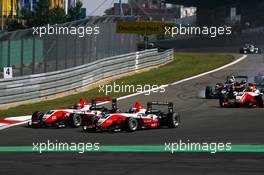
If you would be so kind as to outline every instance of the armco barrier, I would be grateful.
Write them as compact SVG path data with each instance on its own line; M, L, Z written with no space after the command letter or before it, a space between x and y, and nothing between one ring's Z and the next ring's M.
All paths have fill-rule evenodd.
M27 76L16 77L11 79L0 79L0 105L40 98L84 87L103 79L114 76L135 71L139 69L160 65L169 62L173 60L173 50L168 50L164 52L159 52L155 49L138 52L135 52L127 54L106 58L95 61L91 63L80 66L59 71L52 72Z

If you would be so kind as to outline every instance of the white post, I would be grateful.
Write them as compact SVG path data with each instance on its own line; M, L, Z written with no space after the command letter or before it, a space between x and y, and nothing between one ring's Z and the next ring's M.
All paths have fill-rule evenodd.
M135 66L135 70L137 73L138 68L139 56L139 52L136 52Z

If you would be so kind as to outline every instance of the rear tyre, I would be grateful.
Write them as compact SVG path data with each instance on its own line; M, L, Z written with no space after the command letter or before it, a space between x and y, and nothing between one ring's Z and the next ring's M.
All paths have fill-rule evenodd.
M256 97L257 105L259 107L263 108L264 106L263 97L264 96L260 95Z
M69 124L71 127L76 128L80 126L82 122L82 118L81 115L77 114L71 114L69 118Z
M206 86L205 93L205 98L208 99L212 97L212 87L208 86Z
M167 124L169 128L175 128L179 127L180 123L180 115L177 113L170 113L169 115L168 113L167 120Z
M132 132L136 131L138 127L138 123L137 119L133 118L129 117L131 118L127 118L125 122L125 128L128 132Z
M227 100L227 95L225 94L221 94L219 99L219 103L220 107L225 107L225 103L229 100Z

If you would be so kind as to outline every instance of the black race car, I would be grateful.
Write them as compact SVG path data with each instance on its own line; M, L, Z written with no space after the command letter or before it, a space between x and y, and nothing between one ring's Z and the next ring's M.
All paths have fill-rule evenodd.
M261 50L259 48L252 44L245 44L245 46L241 48L240 49L240 53L243 54L257 54L261 53Z
M227 76L226 81L223 83L216 83L216 85L214 87L210 86L206 86L205 91L205 98L208 99L216 99L220 98L222 89L223 90L226 90L231 88L238 92L243 91L246 83L248 82L248 77L246 76Z

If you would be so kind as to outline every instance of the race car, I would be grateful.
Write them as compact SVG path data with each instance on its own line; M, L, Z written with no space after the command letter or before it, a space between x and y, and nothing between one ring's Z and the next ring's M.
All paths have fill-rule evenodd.
M87 103L87 102L83 97L77 104L70 108L62 108L54 110L51 110L45 113L39 112L37 111L32 114L32 117L28 124L29 127L46 127L51 126L59 128L69 126L74 128L83 125L83 124L87 119L88 118L95 116L99 116L103 113L106 113L113 112L117 111L117 102L115 98L92 98L91 103ZM106 107L97 105L98 104L95 103L99 101L104 101L105 102L112 101L112 109L108 110Z
M258 90L259 88L260 92L264 93L264 75L258 75L254 77L254 82Z
M253 83L248 83L245 89L241 92L234 92L231 87L228 91L224 90L222 92L221 96L219 100L219 103L221 107L263 107L263 93L260 92Z
M246 76L227 76L226 81L223 83L216 83L216 85L214 87L210 86L206 86L205 91L205 98L208 99L216 99L220 98L221 92L222 90L226 90L231 87L235 89L233 90L239 92L244 90L245 86L248 81L248 77Z
M173 106L173 102L149 102L145 110L140 102L136 102L135 107L131 108L128 112L124 113L120 112L106 114L100 117L95 116L85 123L82 130L91 132L98 131L124 131L133 132L139 129L150 128L158 128L164 126L171 128L177 128L180 123L180 117L178 113L174 112ZM168 106L168 112L164 114L161 110L153 109L153 106Z
M241 48L240 49L240 53L243 54L256 54L261 53L261 50L259 48L252 44L245 44L245 46Z

